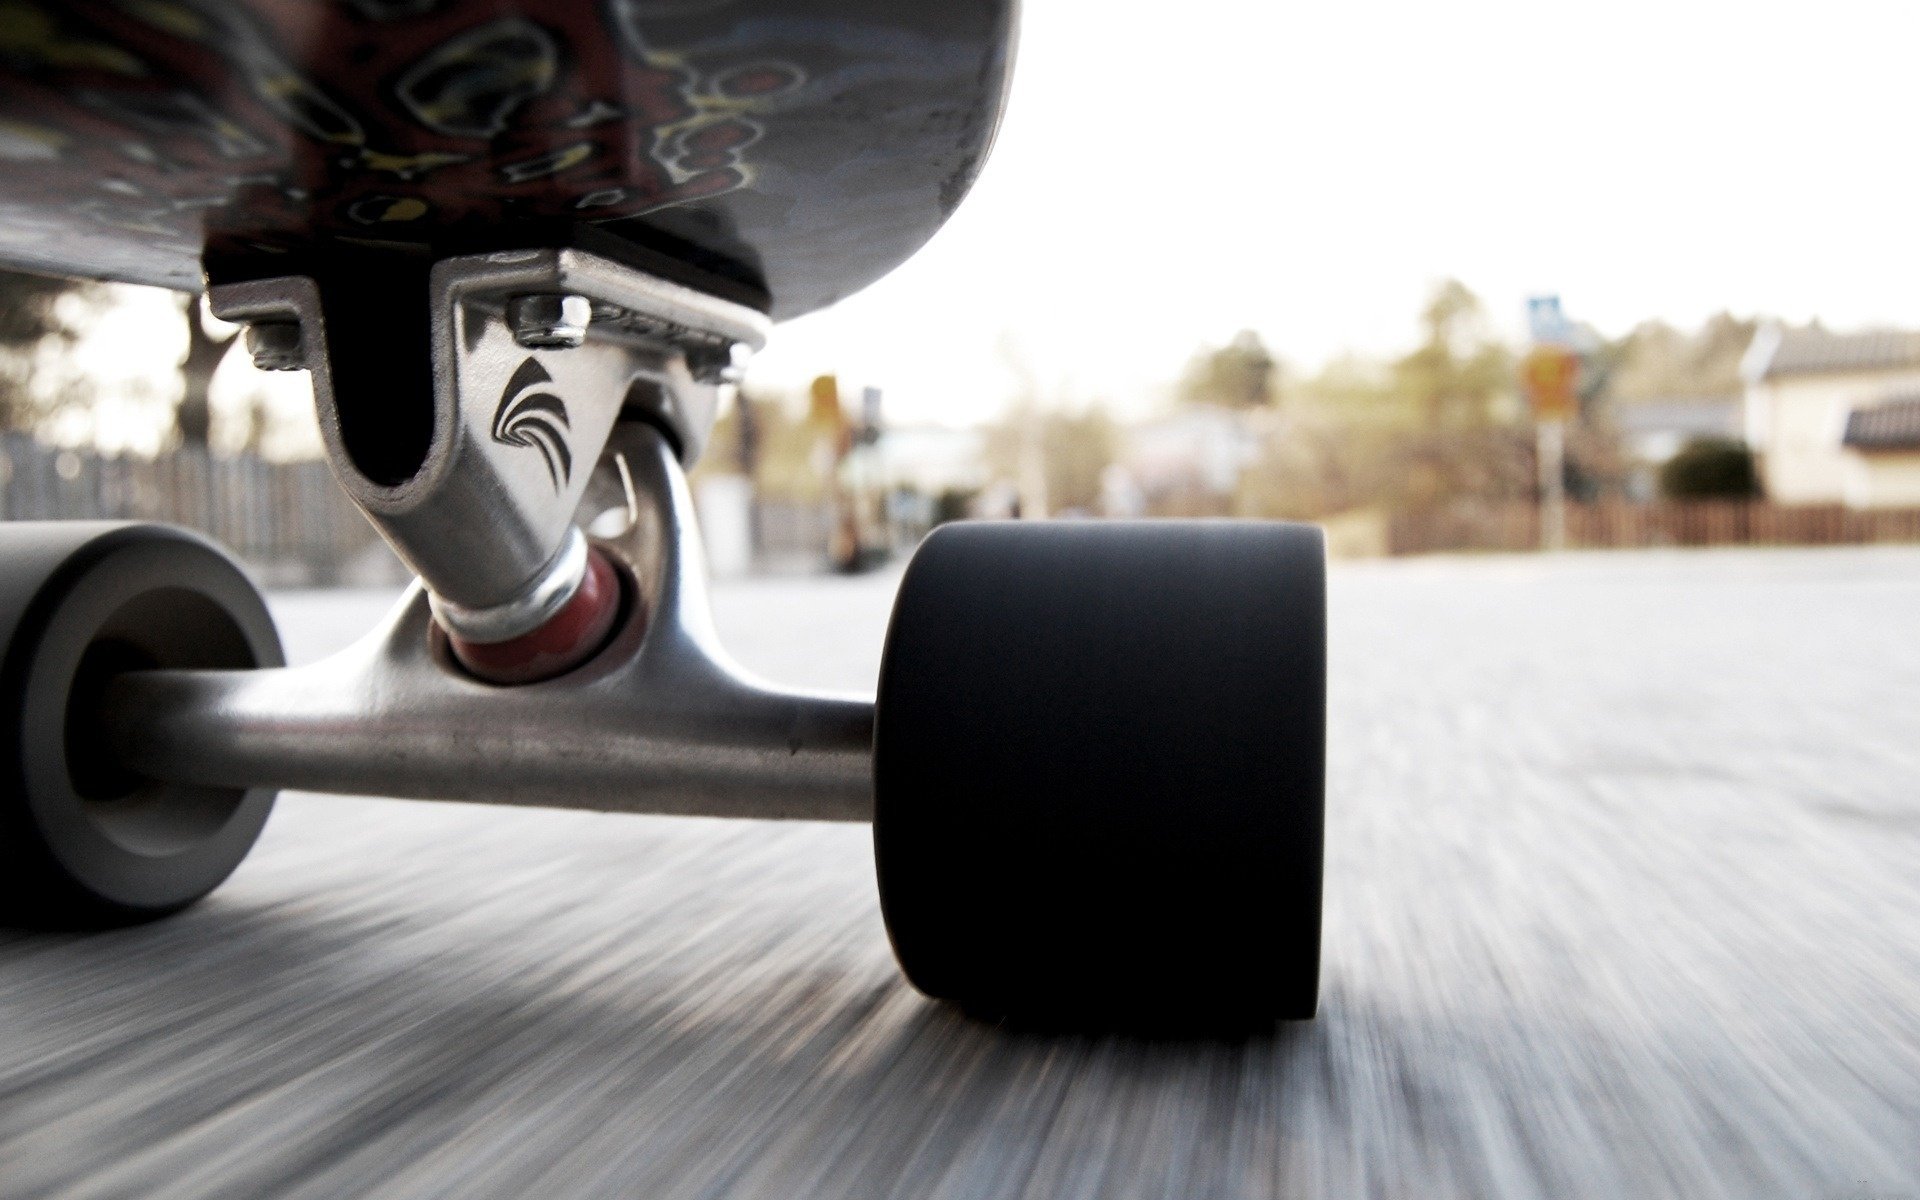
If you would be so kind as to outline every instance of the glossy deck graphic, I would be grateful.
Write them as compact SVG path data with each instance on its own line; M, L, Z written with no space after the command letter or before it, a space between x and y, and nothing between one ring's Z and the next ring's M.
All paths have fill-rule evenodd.
M0 261L25 268L197 289L203 269L220 278L279 273L339 252L415 259L503 247L584 242L601 251L673 262L782 317L815 309L874 280L916 250L952 211L978 171L998 119L1010 57L1011 0L917 4L843 0L213 0L0 0Z

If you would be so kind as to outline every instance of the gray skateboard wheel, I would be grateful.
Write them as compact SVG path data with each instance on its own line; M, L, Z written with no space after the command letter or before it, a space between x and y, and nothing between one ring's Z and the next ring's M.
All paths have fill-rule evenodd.
M193 902L222 882L252 847L273 805L272 791L187 787L148 781L117 767L103 745L94 721L100 689L115 672L140 668L250 668L283 664L273 621L253 584L222 551L192 533L162 526L97 522L0 523L0 876L0 921L19 926L50 928L113 925L164 915Z

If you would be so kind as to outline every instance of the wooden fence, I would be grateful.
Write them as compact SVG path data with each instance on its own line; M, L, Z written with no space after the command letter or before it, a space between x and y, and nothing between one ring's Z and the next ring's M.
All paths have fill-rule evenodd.
M1569 504L1567 512L1567 545L1571 548L1609 549L1685 546L1779 545L1818 546L1920 541L1920 509L1851 509L1838 505L1784 506L1762 501L1701 501L1695 502ZM1392 515L1388 520L1387 549L1392 555L1456 551L1525 551L1540 546L1540 513L1531 503Z
M347 582L388 583L404 578L401 567L341 491L323 462L272 463L249 456L225 457L187 448L156 459L110 456L46 446L23 435L0 435L0 519L140 519L180 524L211 535L255 569L267 582L277 585L324 586Z

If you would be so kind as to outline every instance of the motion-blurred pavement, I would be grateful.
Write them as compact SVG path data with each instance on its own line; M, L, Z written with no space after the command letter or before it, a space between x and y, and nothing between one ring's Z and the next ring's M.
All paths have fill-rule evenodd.
M1251 1196L1920 1198L1920 549L1403 560L1335 571L1326 968L1320 1020L1233 1045L1048 1037L987 1028L918 996L895 973L876 908L865 828L740 824L288 795L254 855L214 898L170 922L88 938L0 932L0 1197L132 1197ZM721 590L720 622L743 661L790 682L870 688L895 578L742 582ZM276 604L294 657L313 657L364 630L389 596L283 595Z

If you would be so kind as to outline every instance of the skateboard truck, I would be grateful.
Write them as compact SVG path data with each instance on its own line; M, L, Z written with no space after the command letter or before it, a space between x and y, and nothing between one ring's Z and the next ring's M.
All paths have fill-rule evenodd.
M526 682L564 672L598 650L611 628L619 587L605 558L591 549L574 520L595 463L617 421L643 421L659 428L688 463L697 457L713 424L718 389L731 375L736 355L760 348L769 328L764 314L576 250L533 250L447 259L432 267L424 348L400 343L396 352L426 355L431 364L431 396L370 396L336 387L336 356L369 353L373 347L332 342L329 322L352 303L304 275L220 285L209 294L216 316L249 324L248 345L261 367L309 370L328 458L348 495L426 585L432 613L467 669L498 683Z

